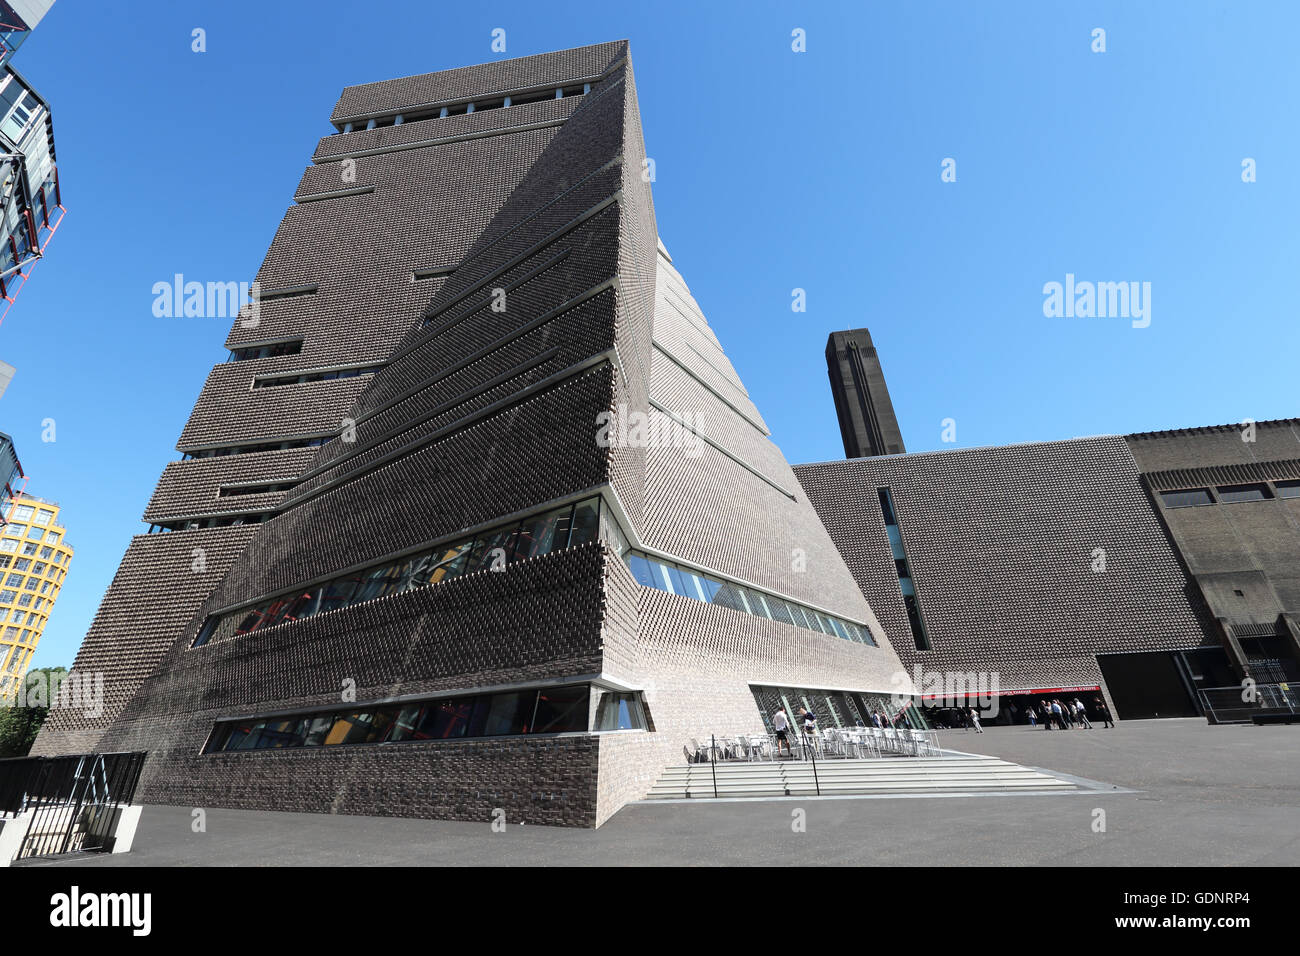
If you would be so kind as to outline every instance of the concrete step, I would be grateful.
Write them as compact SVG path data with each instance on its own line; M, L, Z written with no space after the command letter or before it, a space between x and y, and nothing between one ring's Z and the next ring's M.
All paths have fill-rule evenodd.
M1006 792L1037 790L1072 792L1079 788L1067 780L991 757L972 755L939 757L817 761L815 776L812 763L803 761L697 764L668 767L647 794L646 799L782 796L786 794L802 796L816 793L820 785L821 794L900 794Z

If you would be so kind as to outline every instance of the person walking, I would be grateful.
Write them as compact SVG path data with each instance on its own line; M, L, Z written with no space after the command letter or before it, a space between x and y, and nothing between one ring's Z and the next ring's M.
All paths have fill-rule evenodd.
M977 734L982 734L983 732L980 721L980 716L978 712L975 708L969 708L969 715L971 723Z
M1050 704L1052 721L1057 724L1059 729L1064 730L1066 729L1063 712L1059 699L1053 699Z
M816 716L805 707L801 709L801 716L803 724L803 733L808 736L814 736L816 733Z
M788 737L790 726L789 720L782 706L779 706L772 719L774 729L777 740L777 756L779 757L782 746L792 758L793 755Z
M1093 729L1092 725L1085 706L1079 698L1075 698L1074 703L1075 709L1080 725L1087 729Z
M1034 707L1031 705L1027 708L1026 715L1031 728L1036 726L1037 715Z
M1094 706L1100 719L1104 721L1104 726L1109 729L1114 729L1115 725L1107 706L1103 698L1097 697L1094 701Z

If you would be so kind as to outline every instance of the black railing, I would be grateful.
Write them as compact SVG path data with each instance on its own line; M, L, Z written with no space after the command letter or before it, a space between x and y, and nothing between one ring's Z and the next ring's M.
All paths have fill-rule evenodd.
M50 757L31 757L0 760L0 813L15 818L30 813L27 833L17 855L18 859L80 851L111 851L115 829L123 807L133 801L145 757L144 751Z

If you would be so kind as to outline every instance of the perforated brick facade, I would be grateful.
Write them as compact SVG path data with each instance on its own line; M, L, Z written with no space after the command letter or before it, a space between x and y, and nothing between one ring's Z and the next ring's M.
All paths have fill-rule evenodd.
M150 802L483 819L500 807L512 821L594 826L645 791L691 736L761 728L750 682L885 691L899 665L870 608L658 238L627 43L620 42L345 89L332 118L345 131L322 140L258 275L265 295L255 328L234 327L230 348L302 338L300 354L225 363L211 373L179 444L186 452L221 447L238 453L169 465L148 510L151 521L221 513L223 486L292 477L293 487L241 503L271 513L265 524L143 537L128 558L75 667L92 671L131 656L108 715L93 727L68 716L41 735L40 752L101 748L150 750L140 792ZM203 754L217 720L331 706L345 685L359 703L549 683L586 682L643 693L652 726L621 731ZM596 494L611 525L602 540L308 618L190 646L205 619L527 513ZM878 640L874 647L640 586L616 550L617 540L862 625ZM613 412L690 423L691 448L597 441L598 415ZM379 364L370 376L250 390L253 375L295 373L346 362ZM436 118L438 104L479 96L492 100L541 86L571 91L559 99ZM194 534L223 554L208 576L187 576L180 563ZM331 437L320 448L250 451L245 446L324 433ZM173 602L145 644L131 628ZM427 118L363 129L397 110ZM151 576L167 566L167 591L151 589Z

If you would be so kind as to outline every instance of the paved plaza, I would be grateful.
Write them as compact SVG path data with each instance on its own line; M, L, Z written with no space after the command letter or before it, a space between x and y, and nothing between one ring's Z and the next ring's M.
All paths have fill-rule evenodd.
M191 808L147 806L132 853L25 865L156 866L257 865L863 865L1295 865L1300 863L1300 727L1207 726L1202 719L1123 722L1114 730L1048 731L1017 728L943 732L942 742L950 749L983 754L1111 785L1115 790L1039 796L796 798L769 800L642 803L628 806L597 831L512 825L495 834L488 821L477 823L208 809L205 833L191 833ZM1093 832L1097 808L1105 811L1105 832ZM803 811L807 830L795 833L796 811Z

